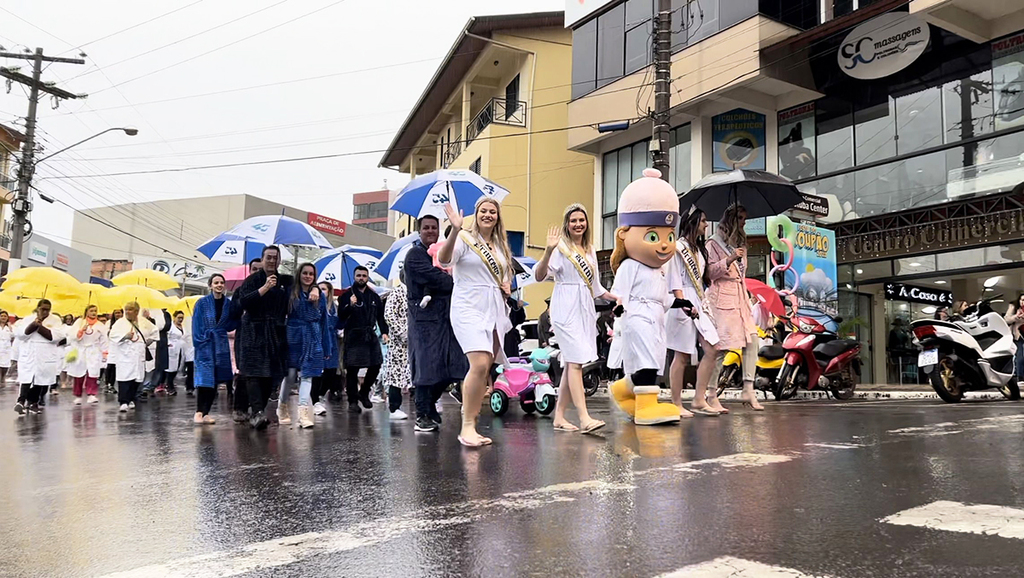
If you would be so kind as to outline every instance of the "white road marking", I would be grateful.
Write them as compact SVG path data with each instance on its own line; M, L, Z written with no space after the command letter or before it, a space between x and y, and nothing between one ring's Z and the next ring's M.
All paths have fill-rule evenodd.
M845 443L837 442L835 443L806 443L803 445L810 447L818 447L832 449L855 449L865 447L865 444L853 443Z
M653 468L646 470L637 471L636 474L644 474L653 472L668 471L683 473L700 473L713 472L715 467L731 468L754 467L786 462L790 461L799 454L782 455L747 453L741 453L722 456L715 458L691 461L664 467Z
M1024 510L994 505L971 505L950 501L939 501L900 512L882 519L881 522L897 525L907 525L954 532L999 536L1005 538L1024 539Z
M948 435L983 429L994 429L1019 432L1024 424L1024 415L1014 415L996 416L984 418L967 419L954 422L945 422L920 426L900 428L886 431L889 434L900 436L922 437Z
M479 500L450 505L430 507L416 514L361 523L343 530L313 532L250 544L237 549L206 554L106 575L104 578L224 578L295 563L316 555L341 552L382 543L412 532L435 530L447 526L470 523L487 516L505 512L537 509L554 503L575 501L574 495L582 492L601 493L633 490L635 485L594 480L574 483L557 484L532 490L504 494L499 499Z
M685 567L672 572L661 575L657 578L808 578L812 576L790 568L771 565L725 556L706 562Z

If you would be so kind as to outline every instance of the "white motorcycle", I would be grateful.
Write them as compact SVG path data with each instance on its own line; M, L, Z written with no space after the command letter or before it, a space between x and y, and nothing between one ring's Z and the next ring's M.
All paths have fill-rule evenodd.
M959 402L967 391L996 388L1008 399L1019 400L1021 395L1014 373L1014 358L1016 349L1010 328L1002 316L991 309L991 302L999 296L985 299L964 311L964 318L945 321L930 319L917 320L912 323L916 343L922 348L918 360L918 366L929 375L932 387L945 402L952 403Z

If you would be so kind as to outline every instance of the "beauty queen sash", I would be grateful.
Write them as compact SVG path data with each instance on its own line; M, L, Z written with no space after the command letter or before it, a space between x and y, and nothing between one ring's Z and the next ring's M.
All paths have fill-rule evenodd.
M595 276L592 268L584 255L574 247L570 249L565 242L559 242L558 248L561 254L572 263L590 290L593 291L593 285Z
M691 282L696 291L701 303L701 314L707 316L708 320L714 321L713 313L709 303L705 298L705 294L703 284L703 279L698 262L690 247L688 242L680 241L680 254Z
M464 230L459 232L461 240L475 252L481 259L499 287L503 284L505 276L503 268L497 259L485 243L481 241L476 237L471 235Z

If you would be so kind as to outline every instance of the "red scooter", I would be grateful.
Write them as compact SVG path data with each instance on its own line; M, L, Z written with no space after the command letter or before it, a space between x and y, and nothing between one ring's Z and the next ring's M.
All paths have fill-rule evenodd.
M827 331L826 327L813 317L795 317L795 330L787 336L783 344L785 362L773 387L774 397L778 400L788 399L794 395L798 388L812 389L816 387L827 388L835 398L845 400L853 397L857 381L861 373L860 362L860 344L857 340L841 339L834 333ZM835 322L839 323L843 320L836 317Z

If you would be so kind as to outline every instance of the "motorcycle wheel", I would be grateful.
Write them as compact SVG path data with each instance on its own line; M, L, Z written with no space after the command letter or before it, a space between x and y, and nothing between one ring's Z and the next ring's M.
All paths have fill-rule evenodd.
M947 357L943 357L935 367L930 375L930 381L933 388L942 400L948 403L957 403L962 400L965 392L963 383L961 378L956 375L954 362Z
M1021 400L1021 393L1014 376L1009 383L998 389L1009 400Z
M736 387L743 384L736 384L739 374L739 366L735 365L731 365L724 369L719 379L717 387L717 396L721 396L727 387Z
M840 400L849 400L854 396L856 385L856 381L854 373L851 366L849 366L841 372L839 383L834 383L830 385L830 391L833 397Z
M584 392L587 397L593 396L598 390L600 384L600 380L597 369L588 373L584 374L583 379Z
M783 367L780 371L778 378L772 388L773 395L777 401L785 400L790 398L796 393L797 387L796 379L798 371L797 367L787 363Z

